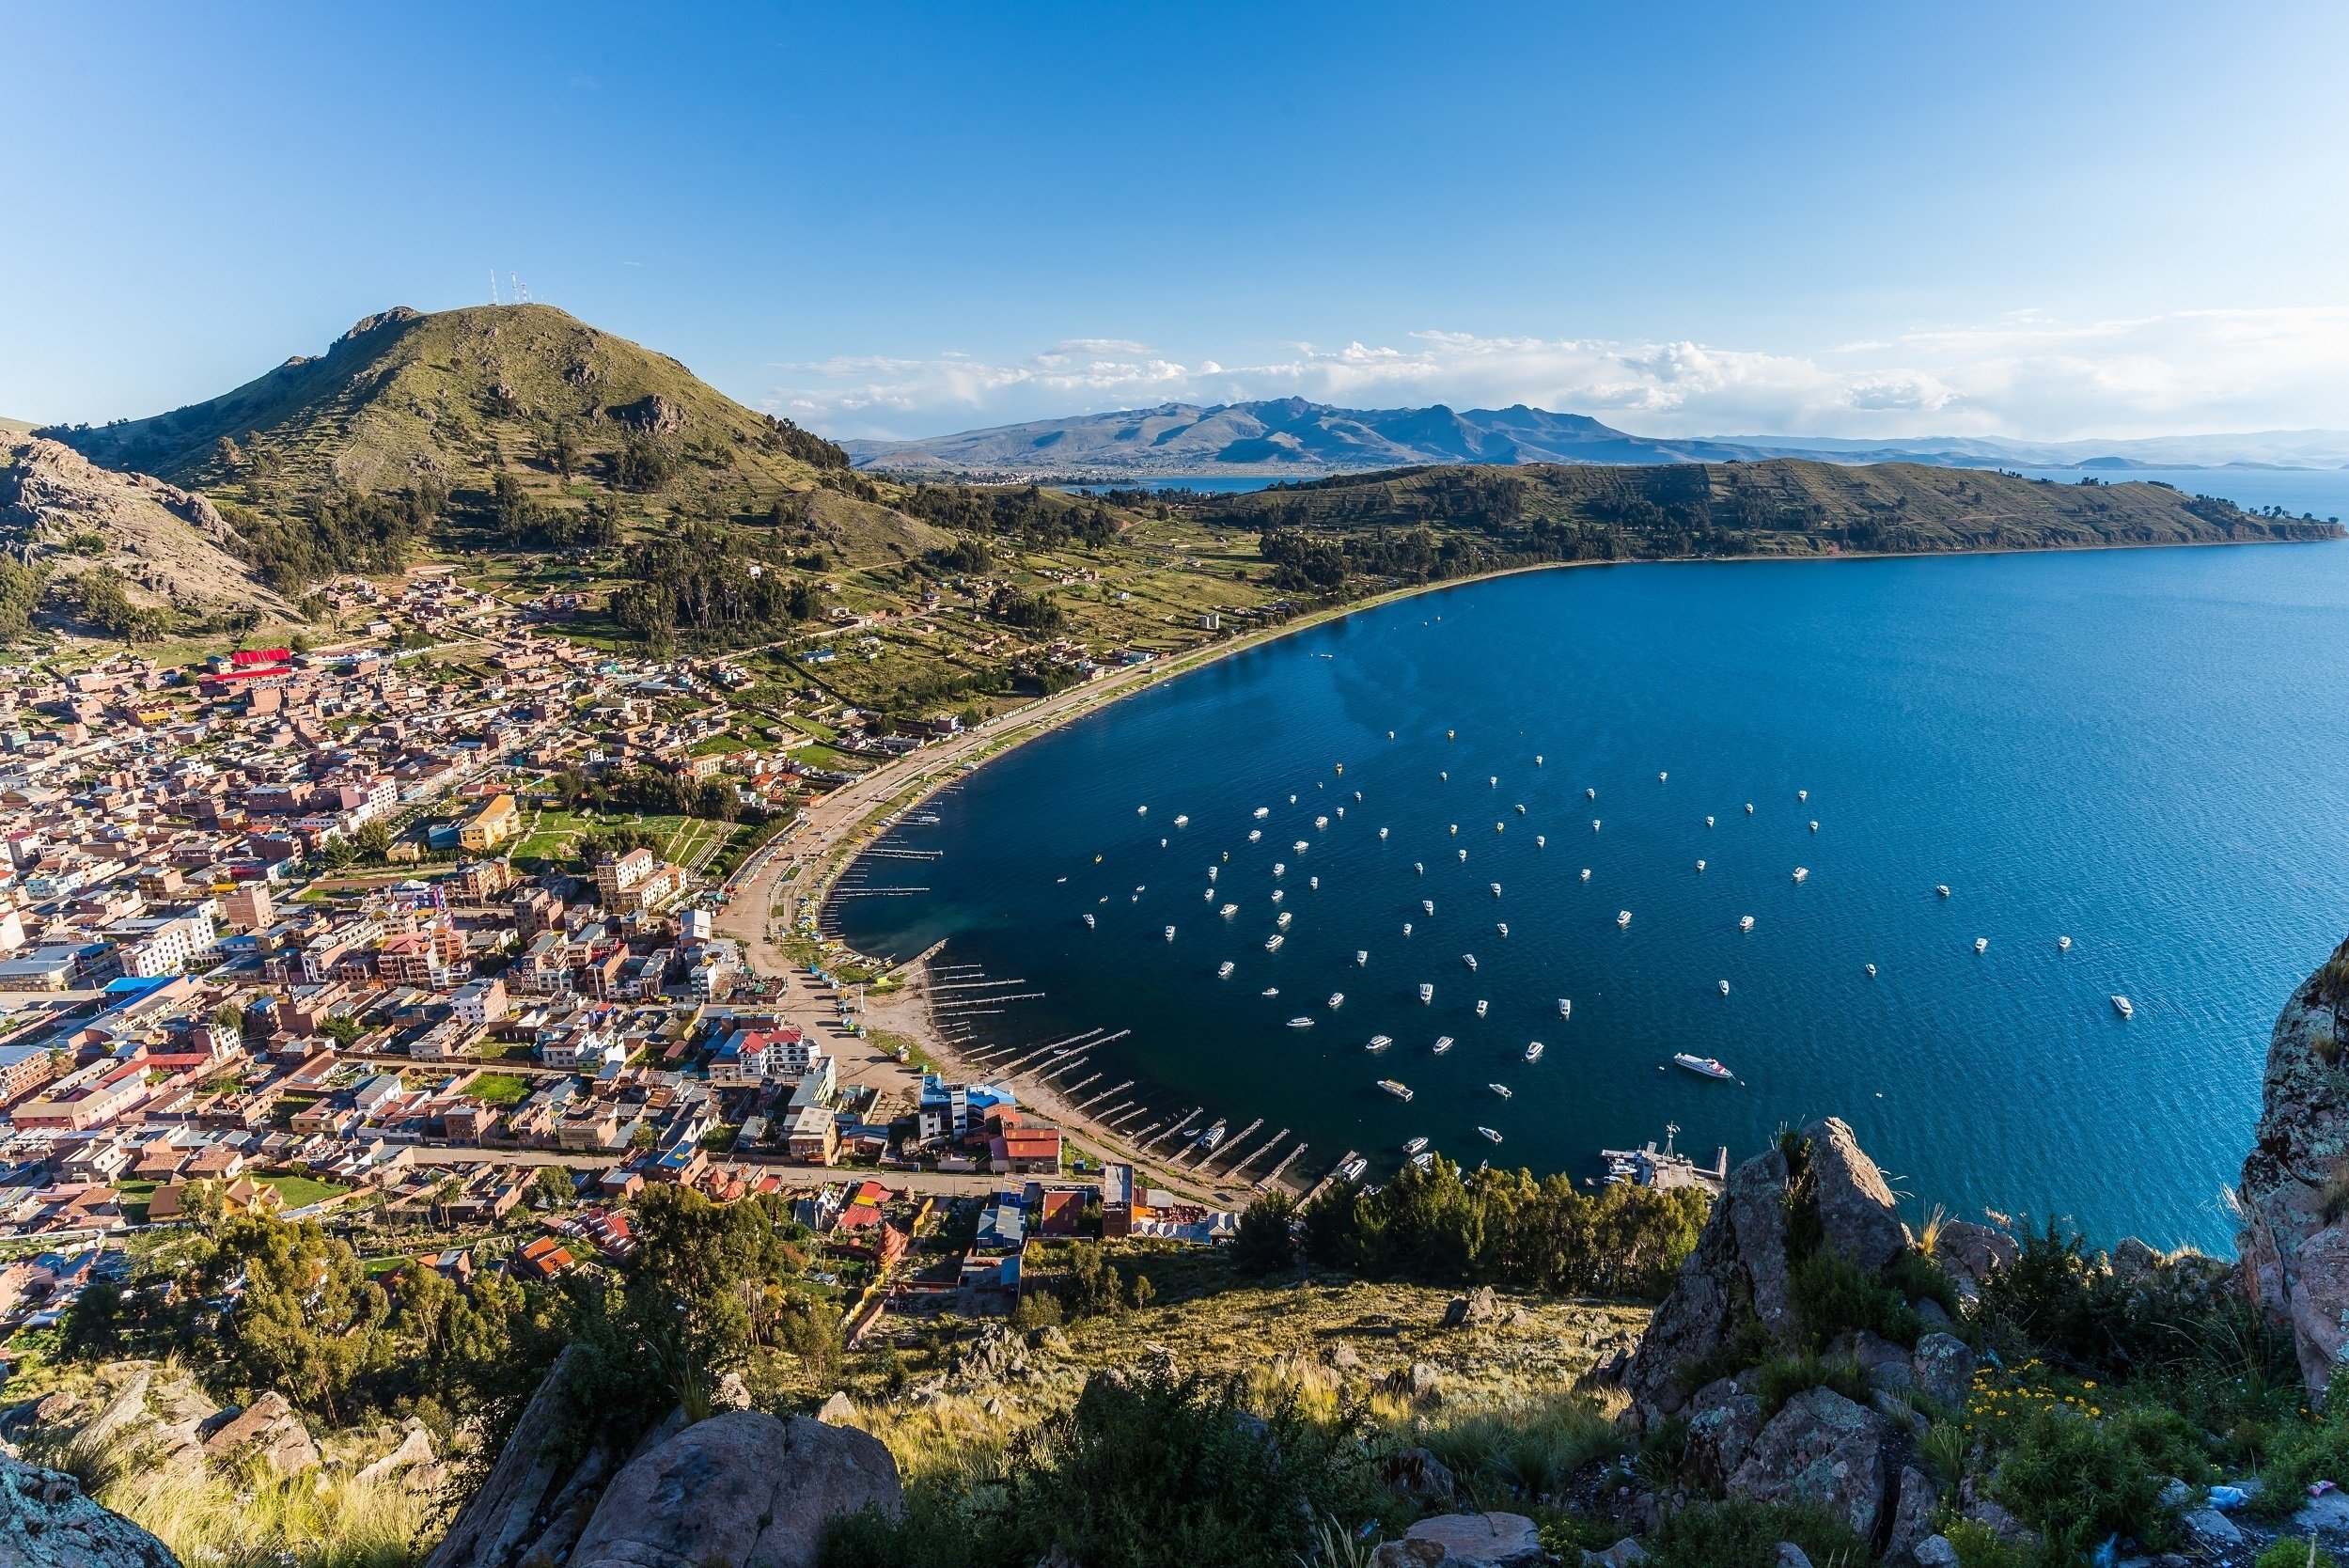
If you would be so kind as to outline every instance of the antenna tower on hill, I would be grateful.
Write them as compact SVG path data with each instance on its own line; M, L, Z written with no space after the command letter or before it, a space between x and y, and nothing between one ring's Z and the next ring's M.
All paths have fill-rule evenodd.
M493 306L500 303L493 266L489 274L492 290L492 303Z
M520 281L515 274L509 272L509 290L514 304L529 304L529 295L525 285Z

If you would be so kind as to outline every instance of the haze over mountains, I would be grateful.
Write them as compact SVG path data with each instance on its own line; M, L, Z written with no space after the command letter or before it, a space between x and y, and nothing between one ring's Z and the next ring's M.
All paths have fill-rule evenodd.
M914 441L841 443L858 467L910 474L1010 477L1050 475L1105 478L1317 476L1427 464L1722 463L1797 456L1841 463L1912 462L1944 466L2126 468L2250 466L2312 468L2349 467L2349 431L2311 431L2035 444L1981 437L1927 437L1892 441L1770 436L1707 438L1641 437L1585 416L1515 405L1505 409L1343 409L1295 398L1213 406L1176 403L970 431Z

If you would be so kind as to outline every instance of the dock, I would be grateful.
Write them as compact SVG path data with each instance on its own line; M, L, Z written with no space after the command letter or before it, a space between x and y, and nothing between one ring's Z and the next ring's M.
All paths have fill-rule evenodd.
M1304 1153L1310 1145L1300 1142L1268 1171L1265 1176L1254 1184L1259 1191L1267 1191L1275 1186L1290 1165Z

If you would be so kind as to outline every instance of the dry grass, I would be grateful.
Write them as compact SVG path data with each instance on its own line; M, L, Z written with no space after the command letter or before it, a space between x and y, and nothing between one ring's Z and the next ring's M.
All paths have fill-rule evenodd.
M184 1564L237 1568L405 1568L420 1561L434 1533L431 1500L407 1491L397 1480L360 1482L353 1475L303 1475L247 1485L211 1467L135 1466L96 1494L97 1500L139 1524L171 1547Z

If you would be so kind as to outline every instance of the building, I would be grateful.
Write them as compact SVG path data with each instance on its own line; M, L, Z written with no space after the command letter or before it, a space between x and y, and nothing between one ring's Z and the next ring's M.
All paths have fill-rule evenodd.
M738 1029L718 1046L710 1066L709 1076L713 1083L746 1083L804 1076L821 1054L799 1028L789 1026Z
M56 1065L61 1054L45 1045L14 1044L0 1046L0 1100L13 1101L20 1096L49 1082L55 1075Z
M216 938L212 916L215 905L208 902L184 907L164 916L120 921L105 929L105 935L116 944L122 975L133 978L152 978L183 973L197 956L211 949Z
M482 1027L502 1021L509 1011L509 998L501 977L493 977L468 981L458 989L451 997L452 1015L472 1027Z
M665 863L649 849L641 847L619 855L605 854L599 858L596 870L601 903L609 916L627 916L645 909L655 909L673 899L682 889L684 874L680 869Z
M262 931L272 923L274 908L267 886L258 881L242 884L224 896L222 902L224 924L244 931Z
M991 1168L997 1173L1057 1175L1061 1161L1061 1133L1056 1127L1028 1127L1008 1124L990 1140Z
M918 1137L924 1142L946 1137L959 1143L983 1131L988 1112L1002 1108L1016 1108L1017 1101L1011 1090L1001 1085L947 1083L936 1074L924 1074L917 1106Z
M519 833L521 824L518 809L511 795L503 792L488 797L459 821L457 840L464 850L478 854L493 851Z
M791 1112L786 1140L791 1156L803 1162L829 1166L836 1162L838 1149L838 1122L833 1111L820 1105L807 1105Z

